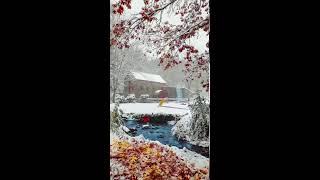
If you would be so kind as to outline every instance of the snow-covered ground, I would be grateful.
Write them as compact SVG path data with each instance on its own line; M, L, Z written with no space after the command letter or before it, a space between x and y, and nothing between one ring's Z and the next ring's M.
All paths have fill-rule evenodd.
M163 106L159 106L159 103L127 103L119 104L119 109L121 109L124 113L129 114L129 113L140 114L168 114L179 115L183 115L187 113L190 113L190 110L188 106L180 103L172 102L167 102L169 103L164 103ZM114 107L114 104L110 104L110 110L112 111Z

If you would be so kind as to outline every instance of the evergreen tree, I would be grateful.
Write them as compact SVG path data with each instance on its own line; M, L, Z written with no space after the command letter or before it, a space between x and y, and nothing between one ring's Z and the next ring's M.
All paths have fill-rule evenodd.
M110 119L110 126L112 131L117 131L121 125L123 125L122 117L121 117L123 113L119 108L119 103L115 103L115 107L114 107L113 111L110 116L111 116Z
M209 137L209 119L210 110L209 106L206 102L205 98L201 97L199 91L198 94L194 102L191 106L192 117L191 126L191 134L190 132L191 139L196 140L207 140Z

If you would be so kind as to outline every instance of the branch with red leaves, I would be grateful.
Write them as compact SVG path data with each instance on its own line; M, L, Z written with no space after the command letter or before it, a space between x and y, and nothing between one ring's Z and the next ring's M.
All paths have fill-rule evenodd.
M164 70L183 63L185 68L184 72L185 72L187 80L191 80L194 78L202 78L204 74L208 75L210 61L208 49L200 53L192 44L188 43L189 40L197 35L201 31L207 32L207 36L210 30L209 25L210 21L209 16L209 1L207 0L190 1L180 0L144 0L145 5L141 10L139 14L127 20L123 20L113 26L111 38L111 46L116 46L121 49L124 48L129 48L131 43L137 41L141 41L153 50L149 52L155 54L159 59L159 64L164 66ZM170 10L170 6L176 16L180 15L180 24L178 25L171 24L168 22L161 22L161 17L157 17L164 12ZM131 6L131 0L119 0L117 3L113 4L113 13L121 15L125 12L125 7L130 10ZM209 88L208 78L203 82L203 86L208 92ZM202 42L206 44L207 49L208 47L208 42ZM190 74L195 74L195 76L190 76Z

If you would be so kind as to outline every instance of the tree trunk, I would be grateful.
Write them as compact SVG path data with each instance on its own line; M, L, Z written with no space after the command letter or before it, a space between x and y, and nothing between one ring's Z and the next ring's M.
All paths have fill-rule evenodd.
M191 85L192 81L189 82L189 81L186 82L186 86L191 92ZM188 95L188 103L190 100L190 96L192 95Z
M115 102L115 98L117 87L116 83L116 79L117 78L113 77L113 98L112 99L114 104Z
M116 90L114 87L113 91L114 89L113 93L113 97L112 100L113 98L113 103L115 103L115 96L116 92L115 94Z

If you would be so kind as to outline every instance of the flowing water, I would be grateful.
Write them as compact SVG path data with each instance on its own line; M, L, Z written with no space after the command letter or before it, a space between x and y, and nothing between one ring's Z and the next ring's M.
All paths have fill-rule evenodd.
M155 141L158 141L164 144L171 146L175 146L181 149L182 148L184 147L190 150L198 153L206 157L209 157L209 149L208 147L204 147L193 145L185 141L181 140L180 140L171 134L171 130L173 126L173 125L168 124L167 122L157 123L153 123L151 122L148 128L143 128L144 124L139 122L140 121L125 121L125 125L129 128L134 128L137 130L135 136L137 136L141 134L147 139Z

